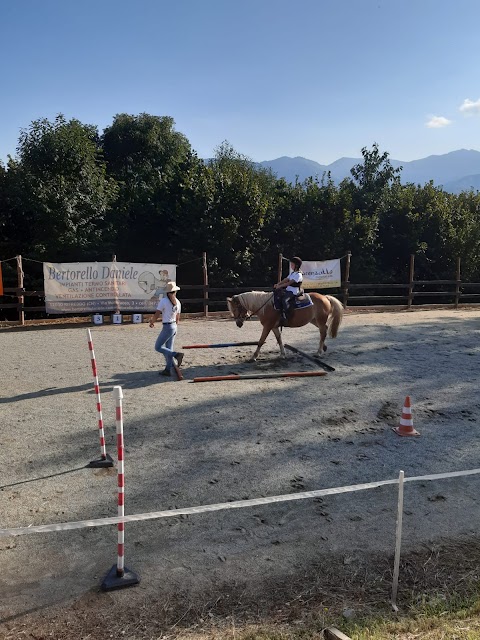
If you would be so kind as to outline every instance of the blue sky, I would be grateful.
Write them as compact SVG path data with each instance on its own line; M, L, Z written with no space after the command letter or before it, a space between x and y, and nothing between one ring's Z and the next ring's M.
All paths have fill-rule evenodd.
M111 0L0 0L0 159L14 153L19 130L38 117L53 118L58 112L104 128L118 112L171 115L202 158L211 156L216 145L227 139L237 150L258 161L285 155L304 156L326 164L342 156L358 156L361 148L376 141L396 159L408 160L461 148L480 148L480 2L473 0Z

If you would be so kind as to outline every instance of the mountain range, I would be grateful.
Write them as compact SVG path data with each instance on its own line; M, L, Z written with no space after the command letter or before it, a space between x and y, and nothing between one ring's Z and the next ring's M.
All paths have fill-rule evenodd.
M441 155L432 155L421 159L403 162L393 159L389 160L394 167L403 167L401 174L401 183L407 183L424 184L432 180L436 186L442 186L447 192L456 193L471 190L480 190L480 151L462 149ZM302 181L311 176L321 178L324 172L330 172L331 176L335 183L340 183L345 177L351 177L350 170L355 164L362 162L362 158L353 158L343 157L328 165L323 165L311 160L301 157L290 157L284 156L277 159L256 163L260 166L271 169L279 178L284 177L288 182Z

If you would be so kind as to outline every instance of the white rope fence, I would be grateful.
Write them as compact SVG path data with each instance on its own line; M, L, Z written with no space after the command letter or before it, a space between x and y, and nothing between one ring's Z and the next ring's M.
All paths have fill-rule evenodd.
M480 468L475 469L419 476L404 477L404 472L400 471L399 478L332 488L266 497L191 507L129 515L121 517L112 517L43 525L0 529L0 537L16 536L72 530L142 521L168 518L244 508L280 503L369 490L389 485L399 485L394 568L391 603L393 608L397 612L396 599L398 587L402 529L403 501L403 484L409 482L430 481L471 476L480 474Z
M321 497L374 489L388 485L398 485L399 478L332 488L266 497L214 504L129 515L121 517L111 517L70 522L22 527L0 529L0 537L16 536L40 533L46 533L112 525L123 523L159 519L176 517L182 515L193 515L218 511L244 508ZM469 470L420 476L404 477L404 483L413 482L435 480L476 475L480 474L480 468Z

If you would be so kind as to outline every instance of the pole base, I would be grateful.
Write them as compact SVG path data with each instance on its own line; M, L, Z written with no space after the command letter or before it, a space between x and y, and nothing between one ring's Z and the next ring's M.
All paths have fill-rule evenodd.
M89 468L102 468L111 467L115 466L113 460L109 454L106 454L106 459L101 458L97 460L92 461L85 467Z
M104 591L109 591L128 587L139 584L140 580L137 574L125 567L123 576L117 576L117 565L113 565L101 584L101 589Z

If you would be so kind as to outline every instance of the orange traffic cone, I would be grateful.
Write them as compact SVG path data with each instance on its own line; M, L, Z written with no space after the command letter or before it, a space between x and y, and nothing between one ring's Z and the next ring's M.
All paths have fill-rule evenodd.
M399 426L392 430L400 436L419 436L420 434L414 429L413 424L412 414L411 407L410 396L407 396L405 401Z

